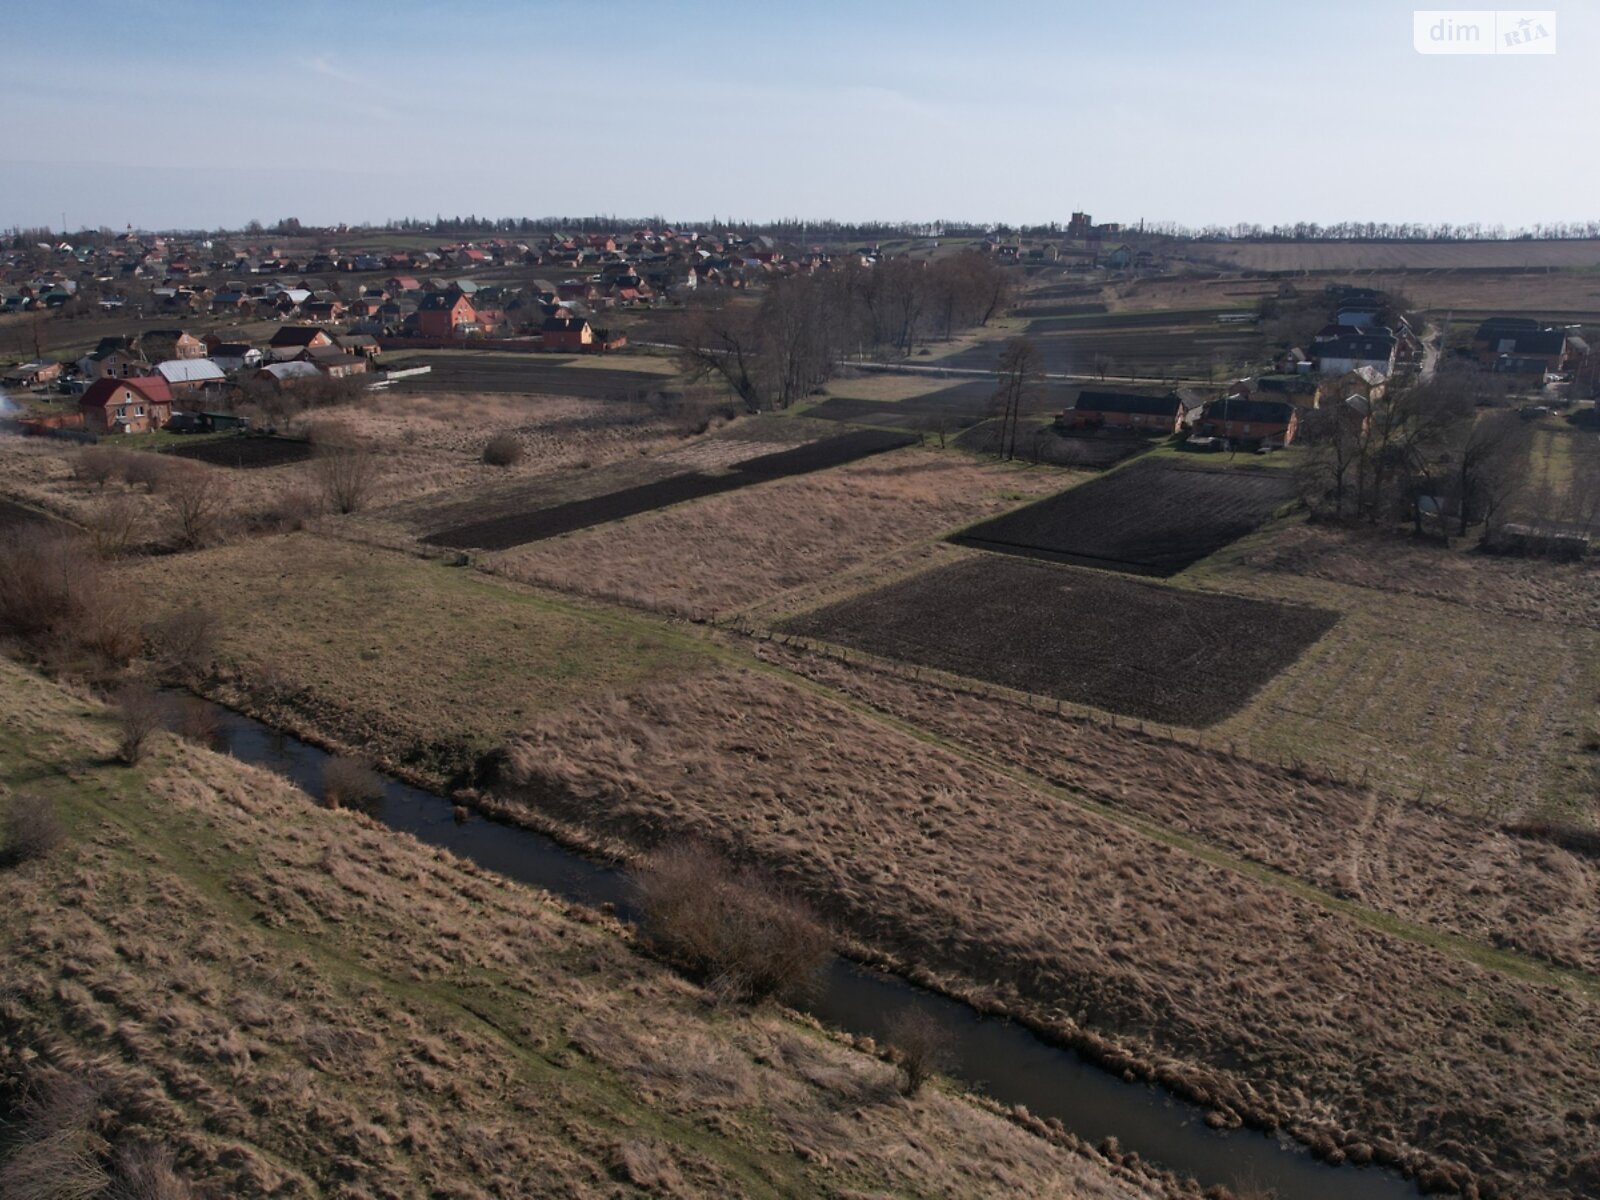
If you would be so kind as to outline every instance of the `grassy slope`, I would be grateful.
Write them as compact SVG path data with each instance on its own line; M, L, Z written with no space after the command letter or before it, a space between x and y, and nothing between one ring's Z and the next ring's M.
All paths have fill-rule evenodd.
M144 560L129 571L161 608L199 602L214 610L224 624L220 647L253 679L273 678L285 706L349 742L376 741L379 752L426 767L453 767L462 754L492 746L535 714L647 679L693 672L702 664L702 652L680 636L625 618L585 613L485 581L475 573L308 534L244 542L195 555Z
M0 1081L12 1089L63 1072L106 1088L98 1129L118 1145L146 1139L174 1147L184 1172L232 1195L628 1195L644 1192L757 1196L843 1194L1122 1197L1159 1193L1090 1157L1035 1136L940 1088L909 1104L893 1094L888 1067L777 1014L708 1009L697 989L632 952L621 936L569 917L558 905L348 814L322 811L275 777L167 739L138 771L109 764L112 730L96 707L0 660L0 797L47 796L61 806L74 836L54 857L0 872Z

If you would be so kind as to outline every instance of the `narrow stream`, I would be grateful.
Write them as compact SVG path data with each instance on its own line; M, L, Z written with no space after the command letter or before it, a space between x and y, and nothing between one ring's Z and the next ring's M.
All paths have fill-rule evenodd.
M1418 1189L1395 1173L1372 1167L1333 1166L1315 1159L1298 1143L1250 1130L1216 1131L1205 1126L1201 1110L1155 1087L1126 1081L1006 1020L983 1017L966 1005L842 959L833 960L808 1008L817 1018L836 1028L883 1039L893 1018L910 1006L926 1011L943 1027L951 1047L949 1073L1006 1105L1024 1104L1036 1117L1054 1117L1079 1136L1095 1144L1110 1136L1148 1161L1210 1185L1270 1189L1283 1200L1416 1200ZM535 832L477 817L458 824L448 801L432 793L386 778L384 799L368 811L379 821L507 877L594 907L609 901L624 920L635 916L629 882L619 869L589 861ZM269 768L319 796L326 752L233 711L217 708L223 749L241 760Z

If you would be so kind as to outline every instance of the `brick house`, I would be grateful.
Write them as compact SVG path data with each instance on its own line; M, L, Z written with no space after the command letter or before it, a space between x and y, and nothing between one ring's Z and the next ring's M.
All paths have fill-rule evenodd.
M269 350L273 358L280 360L292 359L305 350L332 345L334 340L326 331L318 327L304 326L282 326L269 340Z
M593 330L588 321L580 317L549 317L542 322L541 330L543 347L549 350L584 351L594 344Z
M312 348L304 352L294 361L312 364L321 373L330 378L342 378L350 375L366 373L368 369L368 360L364 357L350 353L338 346Z
M171 422L172 396L168 383L158 375L119 379L105 378L93 383L80 399L80 409L87 432L98 434L146 432L164 427Z
M207 347L201 339L182 330L148 330L139 338L139 348L150 363L159 363L167 361L185 361L206 357Z
M476 324L476 313L471 303L461 294L434 292L424 297L414 316L416 330L422 337L453 338L462 326L470 326Z
M1086 389L1080 393L1073 409L1061 415L1057 422L1077 430L1112 428L1172 434L1183 428L1190 410L1184 401L1174 393L1161 396L1093 390Z
M1221 438L1225 440L1266 445L1285 446L1292 444L1298 432L1299 416L1296 406L1287 400L1249 398L1241 396L1228 396L1207 405L1196 427L1201 435Z
M78 360L77 365L84 377L92 381L108 378L116 379L145 374L149 372L149 364L139 352L131 345L129 339L121 337L102 338L95 351Z

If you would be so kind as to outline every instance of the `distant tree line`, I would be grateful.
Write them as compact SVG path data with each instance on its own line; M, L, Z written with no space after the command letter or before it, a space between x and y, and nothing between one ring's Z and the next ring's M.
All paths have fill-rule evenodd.
M406 233L455 238L478 236L534 236L558 233L613 233L634 228L708 230L751 236L769 236L786 243L858 241L863 243L922 238L1061 238L1066 232L1059 222L1023 224L961 220L909 221L848 221L789 218L755 221L713 215L703 220L671 221L660 214L627 217L610 214L557 217L490 217L466 215L390 219L381 224L366 222L342 227L353 231ZM1515 227L1478 223L1409 223L1344 221L1328 224L1305 222L1264 225L1257 223L1190 225L1174 222L1151 222L1123 230L1119 236L1130 240L1163 241L1214 240L1280 242L1336 240L1387 241L1564 240L1600 238L1600 221L1554 222ZM0 245L18 251L65 236L75 244L108 241L115 235L109 228L65 234L45 227L11 228L0 235ZM239 230L164 230L179 235L229 234L299 236L322 233L325 229L288 216L268 226L253 218Z
M961 330L987 324L1011 303L1014 272L975 252L965 252L933 260L891 258L868 268L853 262L828 271L779 279L754 298L719 288L687 304L670 335L679 349L680 364L691 379L716 378L725 384L751 412L787 408L824 383L843 359L873 355L909 356L919 342L932 338L948 339Z
M1339 240L1362 241L1390 241L1567 240L1600 238L1600 221L1543 223L1518 227L1472 223L1398 223L1366 221L1323 224L1312 222L1266 225L1247 223L1193 227L1172 223L1159 223L1148 226L1144 232L1169 238L1277 242Z

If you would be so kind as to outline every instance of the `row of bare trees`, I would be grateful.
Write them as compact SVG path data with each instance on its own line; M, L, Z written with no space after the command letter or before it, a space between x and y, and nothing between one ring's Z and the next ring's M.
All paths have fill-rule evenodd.
M935 337L947 339L963 329L984 325L1005 310L1013 294L1013 273L977 253L965 252L934 260L890 259L869 268L852 262L823 273L779 279L755 298L720 292L692 302L681 315L673 334L682 368L691 379L713 378L725 384L751 412L787 408L824 382L844 358L883 354L908 357L919 343Z

